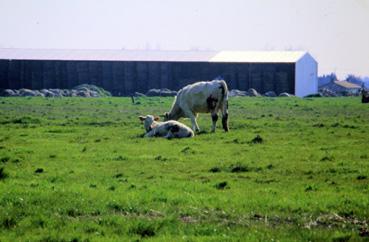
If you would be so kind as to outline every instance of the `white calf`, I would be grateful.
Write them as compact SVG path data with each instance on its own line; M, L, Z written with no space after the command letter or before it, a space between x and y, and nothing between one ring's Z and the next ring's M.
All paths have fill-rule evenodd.
M193 137L194 135L193 131L190 128L183 124L177 121L174 121L158 122L159 118L151 115L146 115L148 116L140 116L139 119L144 123L144 127L146 131L145 137L164 137L169 139L172 138L182 138Z

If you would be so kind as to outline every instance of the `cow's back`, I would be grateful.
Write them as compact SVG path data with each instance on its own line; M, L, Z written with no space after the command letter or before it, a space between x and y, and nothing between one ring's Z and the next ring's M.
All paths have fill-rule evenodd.
M194 112L209 112L209 98L216 100L220 103L224 97L223 81L217 80L207 82L203 81L188 85L179 91L177 97L178 104L183 108L185 106L189 108Z

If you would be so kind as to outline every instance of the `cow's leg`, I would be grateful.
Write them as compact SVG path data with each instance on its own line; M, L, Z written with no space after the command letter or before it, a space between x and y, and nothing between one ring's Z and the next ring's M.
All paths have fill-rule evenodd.
M184 111L186 117L190 118L192 126L192 130L195 132L199 132L200 130L200 129L197 123L195 114L194 114L190 111Z
M217 112L213 111L215 112L212 112L211 116L212 120L212 127L211 132L215 132L216 127L216 123L218 119L218 115Z
M223 129L227 132L229 131L228 120L228 100L224 100L223 102L222 111L221 109L222 115L222 123Z
M192 116L190 116L191 121L192 125L192 129L196 132L200 132L200 129L198 125L196 120L196 116L192 114Z
M185 103L181 108L184 115L184 117L190 118L192 126L192 130L195 132L199 132L200 130L199 126L198 125L196 120L197 114L192 112L192 111Z

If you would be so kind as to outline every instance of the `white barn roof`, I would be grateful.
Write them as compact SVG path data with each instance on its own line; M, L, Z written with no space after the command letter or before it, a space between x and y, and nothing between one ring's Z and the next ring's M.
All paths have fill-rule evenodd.
M300 51L221 51L214 56L214 57L210 59L210 62L236 62L257 63L292 63L296 62L306 54L306 52Z
M156 61L199 62L207 62L260 63L295 63L307 53L303 51L171 51L149 50L71 50L49 49L13 49L0 49L0 59L7 60L70 60L93 61Z

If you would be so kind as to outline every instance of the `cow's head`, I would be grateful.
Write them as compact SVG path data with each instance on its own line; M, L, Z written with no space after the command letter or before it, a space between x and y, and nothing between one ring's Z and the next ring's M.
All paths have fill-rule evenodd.
M145 127L146 132L148 132L153 128L153 124L155 121L159 121L160 119L160 118L156 116L155 118L153 115L147 115L145 116L139 116L140 121L144 124L144 129Z
M164 121L175 120L177 120L181 118L181 117L185 117L185 116L181 109L179 110L176 111L178 112L165 112L163 116Z

